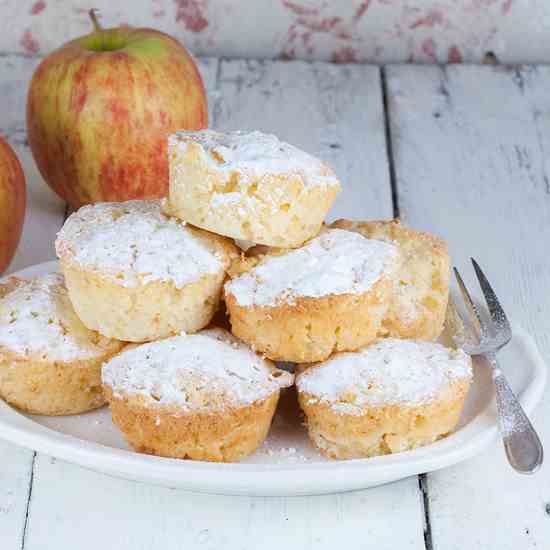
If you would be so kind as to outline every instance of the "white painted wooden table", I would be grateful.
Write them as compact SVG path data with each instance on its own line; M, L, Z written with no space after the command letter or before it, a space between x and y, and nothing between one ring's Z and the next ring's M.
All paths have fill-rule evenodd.
M338 66L321 63L248 61L207 59L199 61L210 97L211 126L223 129L255 128L271 132L329 161L339 173L345 187L331 215L363 218L400 216L414 227L434 231L448 239L455 263L467 273L470 254L481 259L507 311L533 334L545 358L550 356L550 67L392 66L382 70L371 66ZM471 550L491 548L509 550L550 548L550 467L547 463L534 478L518 477L508 467L499 443L474 460L445 470L366 491L332 496L288 498L254 498L199 495L114 479L0 441L0 549L54 550L111 548L134 550L143 548L306 549L345 548ZM39 58L8 54L0 57L0 131L14 145L24 165L30 193L24 236L11 270L54 258L53 239L65 216L65 205L42 183L25 140L24 113L26 86ZM550 419L544 414L550 403L547 395L533 417L545 443L550 446Z

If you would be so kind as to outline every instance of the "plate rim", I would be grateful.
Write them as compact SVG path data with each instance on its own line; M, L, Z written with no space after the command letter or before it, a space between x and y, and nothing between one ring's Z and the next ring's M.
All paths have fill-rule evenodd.
M494 407L494 398L462 429L430 445L410 451L366 459L357 459L338 461L275 464L217 463L174 459L141 454L130 450L116 448L65 434L39 424L0 400L0 438L42 453L106 474L171 487L178 487L193 491L223 494L274 495L294 495L319 494L364 488L426 472L438 470L465 460L482 451L497 437L498 425L487 417L487 409ZM519 325L513 325L514 334L520 338L534 368L531 376L518 399L530 415L544 393L547 377L547 368L533 338ZM30 276L28 272L43 273L57 269L59 265L55 260L27 267L7 276ZM322 487L306 489L320 474L331 472L335 479L325 481ZM351 477L341 489L343 475Z

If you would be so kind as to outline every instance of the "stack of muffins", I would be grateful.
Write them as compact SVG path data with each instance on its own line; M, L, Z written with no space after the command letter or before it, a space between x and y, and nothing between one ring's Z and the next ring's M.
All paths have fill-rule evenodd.
M170 189L166 200L101 203L84 207L70 216L55 241L62 272L28 280L10 278L0 286L0 396L13 405L35 414L76 414L110 403L113 420L135 451L170 457L232 462L251 454L267 437L282 389L295 386L311 440L323 454L336 458L358 458L403 451L435 441L455 428L472 378L471 361L463 352L434 343L443 330L449 285L449 259L445 243L436 237L403 227L398 221L351 222L343 219L327 226L322 222L341 187L333 171L319 160L271 135L254 132L220 133L208 130L197 132L179 132L169 138ZM230 331L211 322L226 307ZM292 369L277 368L274 361L298 364Z

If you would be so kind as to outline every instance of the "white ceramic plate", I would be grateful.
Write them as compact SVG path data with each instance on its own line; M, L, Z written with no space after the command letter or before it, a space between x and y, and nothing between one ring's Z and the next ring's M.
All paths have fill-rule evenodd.
M474 365L474 380L459 427L452 435L431 445L409 452L361 460L335 461L325 459L310 445L304 428L296 420L298 412L294 391L289 391L283 396L268 439L262 448L246 461L236 464L221 464L160 458L131 452L112 422L107 408L85 414L66 417L46 417L25 415L0 401L0 437L12 442L88 468L123 478L206 493L257 495L300 495L330 493L371 487L420 473L433 471L462 461L480 452L489 444L497 444L497 427L493 388L489 372L483 365ZM542 395L546 380L546 367L531 337L522 328L515 326L513 340L500 354L503 369L527 413L531 413ZM15 275L29 277L57 270L57 262L47 262L21 271Z

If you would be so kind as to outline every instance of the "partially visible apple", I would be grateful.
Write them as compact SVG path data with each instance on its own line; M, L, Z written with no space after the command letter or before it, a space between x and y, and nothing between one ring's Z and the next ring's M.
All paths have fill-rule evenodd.
M125 27L106 29L100 28L93 10L89 12L95 27L94 32L70 42L46 57L33 74L27 101L27 129L30 146L40 172L47 183L74 208L97 201L120 201L136 198L162 197L166 195L168 187L167 135L179 129L197 130L207 126L207 102L201 76L190 54L176 39L154 29Z
M26 202L26 188L24 174L20 163L13 150L7 142L0 137L0 273L6 270L15 253L21 236L25 214Z

